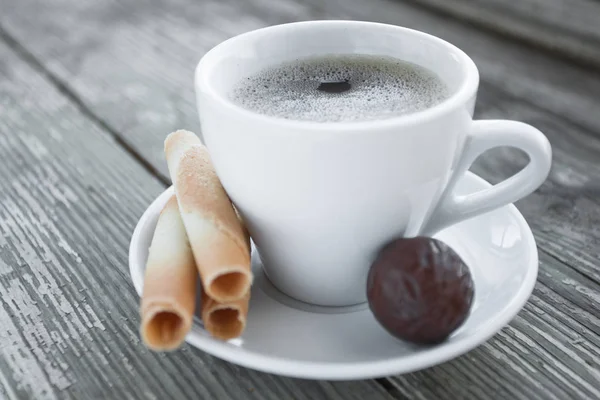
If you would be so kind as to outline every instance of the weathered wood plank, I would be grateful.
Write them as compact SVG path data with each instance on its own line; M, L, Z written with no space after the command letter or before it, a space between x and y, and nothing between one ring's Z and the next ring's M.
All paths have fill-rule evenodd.
M397 391L406 396L425 399L436 398L453 398L488 399L492 397L522 399L580 399L597 398L600 394L600 305L582 304L577 291L587 292L597 297L598 293L593 282L569 277L573 270L542 252L540 259L542 267L539 281L530 300L522 311L507 327L485 344L466 355L452 361L424 371L392 378ZM571 281L572 285L561 284Z
M544 131L553 145L553 167L547 180L542 187L527 198L516 203L532 227L539 245L548 253L567 264L597 284L600 284L600 246L600 166L597 162L600 158L600 131L593 131L558 117L536 106L521 102L515 97L492 85L484 84L486 90L482 90L477 109L480 118L501 118L508 115L512 118L530 123ZM522 168L528 160L524 155L512 149L503 149L490 152L490 156L482 157L476 164L473 170L491 181L496 182Z
M600 91L600 75L574 67L528 48L511 44L467 27L401 4L378 0L369 3L332 0L322 3L314 1L309 8L301 3L282 1L274 5L264 0L255 0L239 5L235 0L195 2L183 0L167 0L143 7L127 2L109 2L89 4L64 2L62 6L32 0L18 3L16 14L3 22L12 33L30 47L36 57L71 88L91 109L110 124L166 177L166 166L162 159L162 133L184 126L194 129L198 127L191 84L191 72L199 56L212 45L229 35L268 24L308 18L353 18L395 23L425 30L454 42L472 55L480 67L482 78L478 115L527 119L544 129L551 139L556 152L563 148L565 157L578 164L582 152L587 152L589 161L598 156L598 142L592 138L600 133L600 122L593 111ZM593 193L600 185L596 177L587 177L587 166L579 163L583 175L575 177L571 166L563 167L557 161L551 178L558 182L552 189L560 192L559 197L529 204L553 207L572 201L578 192ZM595 216L587 214L584 227L564 225L563 220L571 217L563 205L562 214L544 220L539 235L549 235L548 226L563 230L594 229ZM478 169L488 179L494 179L494 171L519 164L513 153L504 152L505 158L487 157L489 173ZM595 253L576 247L567 249L569 256L580 259L593 271ZM49 16L34 23L37 29L29 29L26 22L36 15ZM571 186L577 179L585 181L576 192ZM530 216L546 215L537 208ZM101 35L93 27L106 26ZM562 249L556 247L554 255L565 254ZM28 12L35 8L45 10L41 13ZM575 234L565 235L566 241ZM582 238L586 234L574 232ZM571 133L567 140L564 132Z
M163 0L140 6L131 2L107 1L90 4L68 1L58 4L29 0L20 2L0 21L8 32L26 46L45 68L66 84L69 90L160 170L166 171L161 154L163 133L183 126L197 130L191 79L192 70L201 54L222 39L237 33L265 25L303 19L338 18L372 20L403 25L430 32L457 44L473 57L481 69L482 85L477 111L479 117L520 119L538 126L547 133L554 147L555 161L550 179L538 192L517 204L533 226L538 242L543 250L540 279L534 295L521 315L504 331L487 345L457 360L429 370L394 379L396 395L409 398L452 397L489 398L491 387L507 396L540 398L593 396L598 377L592 373L598 367L598 309L593 307L598 291L598 245L600 241L598 191L600 176L598 170L600 122L594 112L600 87L599 75L591 71L574 67L550 56L405 4L374 0L368 2L331 0L278 1L254 0L241 3L233 0L195 2L183 0ZM481 159L474 170L493 182L524 165L525 160L517 151L499 150Z
M330 0L323 2L316 0L303 0L314 5L320 4L324 15L347 19L367 20L395 24L427 32L440 37L458 46L474 59L480 71L481 79L484 86L480 93L484 94L487 89L485 85L493 85L523 102L528 102L557 115L564 119L580 124L597 133L600 129L600 121L592 114L597 102L596 95L600 90L599 72L577 67L568 62L554 58L547 53L538 51L528 46L512 42L451 19L441 17L409 4L386 0L374 0L367 2L356 0Z
M236 399L392 399L375 381L336 383L287 379L248 370L213 358L191 347L167 354L157 354L146 350L138 337L138 298L128 276L127 252L130 235L137 220L150 201L164 189L164 185L150 175L109 135L88 119L49 82L0 42L0 207L0 378L1 398L62 399L162 399L175 398Z
M385 1L374 1L365 6L358 2L335 2L336 9L355 18L396 23L427 30L458 44L473 57L481 68L482 82L476 113L478 118L512 118L531 123L544 131L552 143L554 151L553 171L542 188L517 204L532 226L539 244L542 249L539 284L524 311L501 333L484 346L455 361L415 374L398 377L393 380L401 394L419 393L423 398L440 397L452 393L451 397L489 398L491 388L497 388L506 398L593 398L599 396L595 389L600 386L598 368L600 311L597 304L600 286L599 250L600 234L600 169L597 162L600 158L600 121L582 120L572 110L591 100L600 81L600 76L553 60L545 55L527 51L520 54L521 49L505 43L460 39L468 31L454 23L434 23L437 18L396 6L383 9ZM508 149L494 150L478 161L473 170L495 183L525 165L526 159L521 153ZM579 73L589 85L565 92L557 82L561 70L564 77ZM537 92L551 94L552 99L535 98L510 83L513 78ZM569 98L578 98L572 105L567 103ZM554 107L563 102L561 113ZM491 62L493 56L499 61L495 66ZM522 339L511 339L507 332ZM583 347L584 355L576 354ZM529 72L524 66L530 62Z
M444 23L430 15L383 0L373 0L367 6L360 2L346 2L330 0L324 6L358 19L394 22L411 27L424 29L461 45L480 65L482 80L476 111L476 118L509 118L528 122L544 131L552 143L554 155L553 169L546 183L532 195L517 204L533 227L538 241L542 248L600 284L600 269L598 265L600 236L600 168L597 162L600 157L600 121L595 117L584 120L575 115L576 109L592 101L600 87L600 75L574 67L530 50L526 51L505 42L489 40L486 44L483 33L480 42L460 38L469 33L467 29L451 21ZM527 159L519 152L510 149L494 150L478 161L472 170L493 182L497 182L525 165ZM536 97L510 84L513 78L528 87L537 87ZM572 77L575 83L571 91L565 91L558 81L560 74L565 79ZM494 67L488 60L494 56L499 62ZM510 59L510 68L500 61ZM560 113L554 108L560 104L562 108ZM524 66L530 64L529 72Z
M596 68L600 68L600 25L597 20L600 16L600 3L594 0L524 0L516 1L494 0L456 0L451 2L443 0L411 0L414 4L495 32L500 34L550 51L556 54Z
M161 159L162 133L183 126L198 130L192 83L192 71L201 55L218 42L230 36L258 27L297 20L331 18L372 20L402 25L427 31L455 43L473 57L480 68L483 82L494 85L521 99L596 131L600 124L594 113L597 104L596 93L600 93L598 74L577 68L525 46L515 44L465 25L426 12L409 4L375 0L369 2L338 0L283 0L276 2L257 0L242 2L235 0L207 0L200 2L185 0L163 0L144 3L122 0L105 0L94 2L25 0L14 4L8 0L0 0L0 5L5 12L0 17L2 26L29 49L35 57L60 79L130 144L149 160L167 177L166 166Z
M0 25L31 51L50 72L58 77L91 109L102 118L130 144L158 168L163 178L169 180L162 154L163 134L182 127L199 131L192 82L194 68L202 54L221 41L233 35L268 25L298 18L305 19L317 18L316 12L305 6L289 0L282 2L219 0L194 1L182 0L154 1L141 4L136 1L103 0L98 2L63 1L58 3L41 1L13 3L9 0L0 0ZM41 18L26 16L32 13L38 14Z

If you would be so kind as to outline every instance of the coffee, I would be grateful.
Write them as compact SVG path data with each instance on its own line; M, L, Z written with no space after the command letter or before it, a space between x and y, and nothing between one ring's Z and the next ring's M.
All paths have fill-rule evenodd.
M353 55L331 55L314 57L297 60L266 69L239 82L230 93L230 99L235 103L254 112L287 119L323 122L358 121L384 119L416 112L432 107L441 102L449 96L449 90L439 77L424 67L390 57L351 54Z

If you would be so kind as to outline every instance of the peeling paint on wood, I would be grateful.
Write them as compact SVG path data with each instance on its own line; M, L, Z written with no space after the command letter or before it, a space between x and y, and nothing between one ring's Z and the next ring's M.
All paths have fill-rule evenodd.
M376 381L352 382L315 382L276 377L234 366L186 346L180 351L168 354L156 354L145 349L138 336L139 300L128 275L127 254L130 235L137 220L151 200L166 187L147 173L110 135L84 116L49 82L0 41L0 99L0 294L0 396L18 399L142 399L190 398L249 399L325 398L334 399L392 399Z
M0 393L51 398L112 395L121 398L334 398L474 398L555 399L600 397L600 264L600 120L596 117L600 75L534 49L405 2L382 0L282 0L275 3L268 0L162 0L142 5L124 0L90 2L25 0L16 3L0 0L0 24L27 52L24 57L65 86L69 96L64 96L0 44L0 72L11 78L0 81L0 160L8 159L0 173L0 291L11 291L8 303L3 299L0 317L1 354L11 356L0 359ZM510 118L532 123L547 134L554 148L554 164L548 180L537 192L516 204L532 226L540 249L540 275L532 297L514 321L486 344L460 358L430 369L385 380L353 383L307 382L254 372L214 359L186 346L174 355L155 355L142 348L136 329L136 294L126 285L126 248L134 222L162 185L143 171L112 137L116 134L169 180L161 149L165 133L181 127L198 130L192 86L192 70L202 54L219 41L246 30L289 21L320 18L373 20L421 29L453 42L472 56L480 69L482 80L476 112L478 118ZM527 163L521 152L497 148L477 162L472 170L495 183ZM534 15L528 32L539 36L536 24L558 24L574 35L559 43L564 47L580 34L596 40L591 26L577 26L582 6L565 19L552 13L561 2L553 1L547 15ZM537 0L508 5L499 1L460 0L452 13L460 17L464 4L482 4L481 8L500 7L520 15ZM73 99L112 130L110 134L80 114ZM596 49L585 42L571 51ZM578 0L574 3L595 8L588 0ZM40 100L38 93L51 93ZM427 0L429 6L442 2Z

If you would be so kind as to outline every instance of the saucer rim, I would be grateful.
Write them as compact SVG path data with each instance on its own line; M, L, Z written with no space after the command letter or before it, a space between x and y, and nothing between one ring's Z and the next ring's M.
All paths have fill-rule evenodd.
M537 246L531 228L517 208L512 203L505 206L516 219L530 254L530 264L518 291L508 304L503 312L488 325L471 335L457 341L440 345L415 354L382 360L341 363L302 361L269 355L247 350L235 345L233 341L225 342L213 338L199 326L194 325L184 340L189 344L209 354L237 365L264 372L298 378L328 380L344 380L371 379L413 372L442 363L464 354L487 341L509 323L523 307L529 298L537 281L538 267L538 255ZM141 234L149 219L158 214L173 193L172 185L152 201L139 220L132 235L129 248L129 272L136 291L141 297L144 268L136 268L140 263L135 250L139 248ZM473 179L480 185L487 187L491 186L486 180L469 171L462 179Z

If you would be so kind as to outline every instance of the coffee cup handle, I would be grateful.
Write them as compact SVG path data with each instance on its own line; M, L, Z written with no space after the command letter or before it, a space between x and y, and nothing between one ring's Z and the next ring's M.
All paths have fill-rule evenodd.
M429 221L421 231L421 235L430 236L451 225L511 203L516 201L528 195L538 188L544 182L550 171L552 155L550 143L544 134L537 129L527 124L515 121L505 120L475 120L468 135L462 156L438 205ZM456 184L478 157L486 151L501 146L507 146L521 149L528 155L530 160L527 166L514 175L491 187L468 195L456 195L455 190Z

